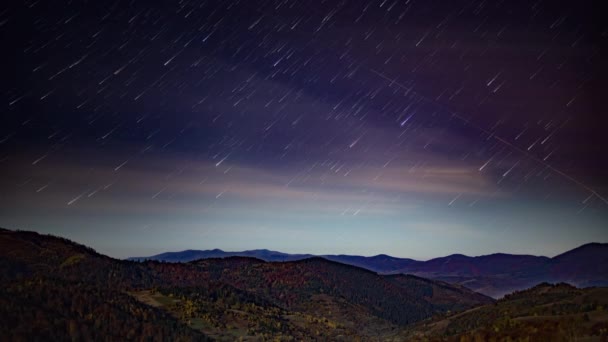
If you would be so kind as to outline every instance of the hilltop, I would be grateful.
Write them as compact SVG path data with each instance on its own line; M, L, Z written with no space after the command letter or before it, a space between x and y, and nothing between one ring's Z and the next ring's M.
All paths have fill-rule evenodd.
M493 304L470 309L457 314L434 318L409 327L401 337L410 341L484 341L492 339L497 340L528 341L605 341L608 337L608 313L606 309L608 302L608 288L594 288L580 289L564 283L554 284L543 283L526 290L515 292Z
M409 274L463 286L492 297L499 298L511 292L528 288L542 282L560 283L567 282L579 287L598 286L608 286L608 269L602 266L608 263L608 244L596 243L588 243L552 258L541 256L499 253L473 257L460 254L455 254L426 261L418 261L413 259L392 257L384 254L369 257L352 255L324 255L318 256L330 260L363 268L382 274ZM253 250L238 252L227 252L217 249L212 250L190 250L179 252L169 252L147 257L130 258L129 260L155 260L171 262L187 262L199 259L228 257L233 256L249 256L272 262L280 262L300 260L317 256L310 254L291 254L267 250Z
M288 336L298 339L366 339L393 337L406 326L448 311L461 310L493 302L490 298L461 287L412 276L387 276L357 267L321 258L310 258L297 261L276 263L248 257L210 258L187 263L167 263L155 261L137 262L118 260L102 255L87 247L62 238L29 232L0 230L0 267L3 292L0 298L0 335L31 340L45 335L49 339L95 339L108 335L120 340L136 336L165 336L173 340L203 340L208 339L231 340L239 338L258 340Z

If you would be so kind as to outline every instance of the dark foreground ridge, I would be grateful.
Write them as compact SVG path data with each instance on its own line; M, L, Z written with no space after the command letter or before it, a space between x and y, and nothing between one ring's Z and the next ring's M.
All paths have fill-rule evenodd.
M265 262L251 257L240 257L205 259L189 263L137 262L118 260L102 255L87 247L62 238L29 232L0 230L0 278L3 290L0 296L0 335L19 340L111 339L118 340L162 336L169 340L190 340L254 338L262 340L270 338L294 337L298 340L345 340L395 337L407 326L433 316L466 309L494 302L490 298L461 287L417 277L396 275L386 276L353 266L318 258L282 263Z
M199 259L239 256L255 257L262 260L276 262L294 261L317 257L363 268L382 274L410 274L465 286L473 290L498 299L507 293L528 288L542 282L558 283L566 282L579 287L600 286L608 286L608 268L602 266L608 264L608 243L589 243L552 258L529 255L518 255L499 253L474 257L458 254L422 261L404 258L398 258L382 254L370 257L349 255L327 255L317 256L310 254L291 254L266 250L253 250L238 252L226 252L219 249L209 250L189 250L181 252L169 252L147 257L135 257L128 260L156 260L170 262L187 262Z
M402 274L383 275L361 268L318 257L286 262L269 262L249 256L199 259L188 263L171 263L155 261L136 262L115 259L102 255L87 247L62 238L34 233L0 229L0 337L6 341L64 340L155 340L160 338L173 341L296 340L468 341L477 340L577 340L601 341L608 339L608 288L579 289L568 284L539 284L527 290L515 292L498 301L459 285ZM573 252L560 257L572 260Z
M608 313L605 308L608 303L608 288L594 288L580 289L564 283L553 284L543 283L532 288L511 294L492 305L482 306L444 317L437 317L410 326L402 336L409 341L492 341L608 341Z

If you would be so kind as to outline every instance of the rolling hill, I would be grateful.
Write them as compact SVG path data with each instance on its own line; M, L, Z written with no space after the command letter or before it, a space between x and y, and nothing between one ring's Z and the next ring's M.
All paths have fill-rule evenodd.
M319 257L330 260L363 268L383 274L410 274L464 286L497 299L508 293L528 288L542 282L566 282L580 287L608 285L608 270L601 265L608 264L608 244L590 243L579 247L552 258L529 255L518 255L499 253L474 257L458 254L422 261L385 255L378 255L369 257L348 255L323 255ZM310 254L291 254L266 250L254 250L239 252L226 252L218 249L201 251L191 250L180 252L170 252L148 257L129 258L133 260L156 260L172 262L187 262L199 259L238 256L249 256L268 261L292 261L315 257Z
M113 259L66 239L29 232L0 230L0 281L3 290L0 294L0 335L8 340L65 339L106 339L123 340L159 336L178 341L217 340L292 338L299 340L344 340L382 338L392 338L409 325L449 311L462 310L494 302L490 298L461 287L413 276L383 275L357 267L317 257L278 263L250 257L236 257L204 259L188 263L168 263L155 261L137 262Z
M608 288L594 288L580 289L564 283L553 284L543 283L529 289L511 294L493 304L478 307L443 317L438 316L407 328L400 337L409 341L485 341L489 340L506 341L606 341L608 337Z

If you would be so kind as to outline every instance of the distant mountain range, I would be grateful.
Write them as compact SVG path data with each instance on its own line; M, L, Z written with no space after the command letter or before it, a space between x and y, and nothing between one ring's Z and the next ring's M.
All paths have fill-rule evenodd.
M551 258L540 256L503 254L499 253L474 257L456 254L424 261L394 257L382 254L370 257L350 255L323 255L318 257L367 269L382 274L409 274L461 285L480 293L496 298L511 292L528 288L542 282L558 283L565 282L579 287L600 286L608 286L608 243L589 243ZM301 260L318 256L309 254L290 254L263 249L238 252L226 252L219 249L211 250L190 250L164 253L148 257L128 258L135 261L152 260L171 262L186 262L202 259L238 256L254 257L265 261L280 262Z

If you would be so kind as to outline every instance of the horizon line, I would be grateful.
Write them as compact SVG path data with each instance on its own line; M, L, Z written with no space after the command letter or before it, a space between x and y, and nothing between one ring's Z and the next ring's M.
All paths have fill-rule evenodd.
M425 260L408 257L403 257L395 256L383 253L372 255L350 254L324 254L302 253L294 253L284 252L276 250L264 248L248 249L235 251L231 250L225 250L220 248L206 249L191 249L191 248L178 251L167 251L148 256L135 256L123 258L121 260L138 259L143 259L153 257L164 254L173 253L181 253L190 251L197 252L207 252L218 251L224 253L241 253L259 251L265 251L283 254L290 256L326 257L327 256L345 256L371 258L381 256L385 256L397 259L406 259L423 262L429 261L437 259L455 256L463 256L471 258L476 258L497 255L526 256L539 257L551 259L582 247L590 245L608 245L608 242L591 241L566 250L552 257L544 255L526 254L499 252L477 255L470 255L459 253L454 253L442 256L433 257Z

